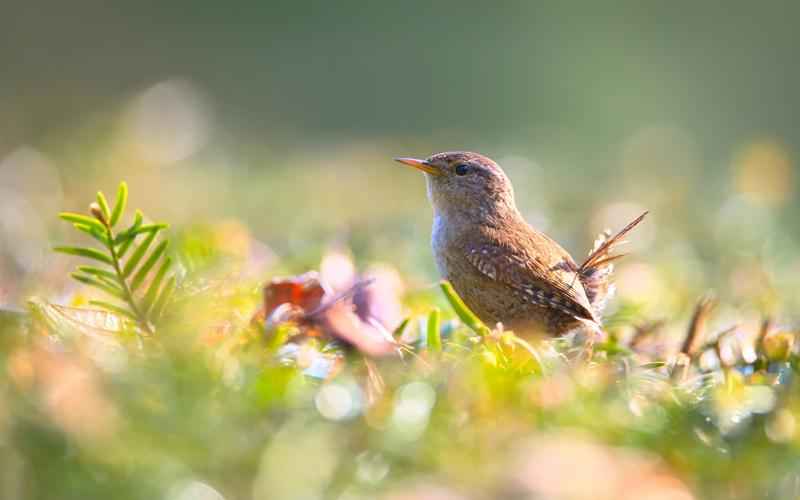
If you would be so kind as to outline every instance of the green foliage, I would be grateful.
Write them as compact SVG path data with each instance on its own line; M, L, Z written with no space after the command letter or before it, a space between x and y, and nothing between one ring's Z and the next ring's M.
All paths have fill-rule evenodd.
M466 305L448 281L444 280L440 282L440 287L448 301L462 322L470 328L475 333L483 336L488 334L490 330Z
M438 353L442 350L440 309L434 308L429 314L427 322L427 346L430 352Z
M137 209L132 224L122 231L114 231L121 221L127 205L128 195L127 183L123 182L119 185L113 211L102 192L97 193L96 202L89 206L89 215L65 212L58 215L61 219L71 223L77 229L90 235L100 244L100 248L90 247L57 246L53 249L58 252L91 259L100 266L80 265L71 275L76 281L99 290L116 299L117 303L91 299L90 304L134 321L143 333L153 334L176 287L175 277L171 272L172 260L167 254L168 240L163 239L150 250L167 225L162 223L144 224L144 215Z
M177 301L173 261L186 262L187 248L201 248L209 255L220 255L231 240L210 229L168 242L162 238L166 225L148 222L140 211L126 214L127 188L122 184L114 201L99 195L86 214L61 213L61 217L98 244L59 248L60 252L86 259L74 271L75 280L105 295L88 303L96 308L67 307L32 299L29 317L0 310L0 368L9 375L0 381L0 468L11 487L0 483L0 496L12 498L193 498L213 487L223 498L426 498L625 498L630 495L665 498L795 498L800 439L799 344L796 331L765 321L761 332L719 328L711 321L696 321L716 334L692 327L698 348L680 352L681 335L689 318L669 312L656 316L640 303L619 301L605 323L609 339L589 350L571 338L534 341L483 324L445 281L436 288L413 289L397 303L406 319L387 324L384 333L403 343L389 354L368 356L354 344L326 337L324 323L311 324L292 307L267 335L251 320L263 297L264 272L250 278L215 280L252 261L221 259L212 266L197 265ZM677 338L657 339L663 320ZM285 260L269 271L273 277L293 268ZM158 326L159 336L138 335Z

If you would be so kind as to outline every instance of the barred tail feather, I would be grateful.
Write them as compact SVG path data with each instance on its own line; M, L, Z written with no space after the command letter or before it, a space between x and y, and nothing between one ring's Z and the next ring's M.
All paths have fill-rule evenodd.
M621 239L644 219L648 212L644 212L612 237L610 230L603 231L595 241L593 248L584 262L577 271L579 275L590 304L598 315L603 311L608 301L615 294L615 286L610 282L614 267L614 261L624 256L624 254L612 254L615 248L624 243Z

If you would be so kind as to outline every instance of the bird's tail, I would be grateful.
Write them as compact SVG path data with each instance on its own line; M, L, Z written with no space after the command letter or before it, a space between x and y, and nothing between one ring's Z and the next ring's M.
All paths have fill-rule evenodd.
M644 212L612 237L610 230L603 231L596 239L592 250L578 270L578 274L586 292L588 300L595 312L599 315L605 307L607 302L615 293L615 287L610 279L614 267L613 262L626 254L613 254L614 249L625 242L621 239L644 219L648 212Z

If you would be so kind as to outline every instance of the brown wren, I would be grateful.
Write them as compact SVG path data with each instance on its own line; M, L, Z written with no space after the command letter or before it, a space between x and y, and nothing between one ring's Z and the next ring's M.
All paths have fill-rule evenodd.
M560 335L584 325L596 331L600 329L600 315L613 289L610 280L614 260L621 256L610 254L622 237L644 218L646 212L612 237L609 232L603 233L585 261L579 266L559 244L527 223L517 209L511 182L501 168L489 158L473 152L443 152L425 159L395 158L400 162L425 172L428 195L434 211L432 246L437 266L443 278L449 280L467 305L481 320L490 325L502 323L505 328L527 335L542 334Z

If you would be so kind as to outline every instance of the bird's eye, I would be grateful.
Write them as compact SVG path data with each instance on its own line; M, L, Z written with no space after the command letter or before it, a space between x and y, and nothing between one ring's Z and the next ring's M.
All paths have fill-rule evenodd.
M460 176L466 175L467 174L469 170L469 166L466 164L458 164L455 169L455 173Z

